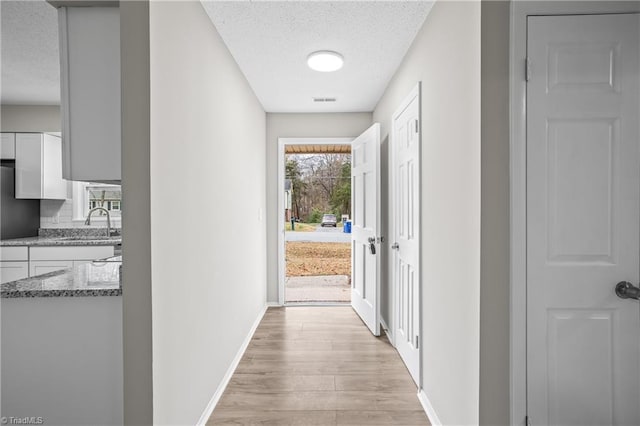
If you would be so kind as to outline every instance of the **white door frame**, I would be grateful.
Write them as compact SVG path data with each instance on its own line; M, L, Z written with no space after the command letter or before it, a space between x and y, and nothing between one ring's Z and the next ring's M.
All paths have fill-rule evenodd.
M396 213L394 199L395 201L396 175L393 168L395 157L394 123L397 113L407 107L414 97L418 96L418 118L419 122L417 172L420 185L422 181L422 107L421 82L420 80L396 108L391 118L391 130L389 134L389 152L388 159L389 183L387 204L392 206L388 209L389 221L387 244L388 252L389 275L386 277L393 287L389 293L389 320L391 324L387 324L388 330L387 334L393 346L396 346L395 326L397 310L396 304L398 300L397 287L394 282L395 272L395 264L393 260L393 252L390 248L395 238ZM419 367L418 390L422 389L423 366L422 359L423 337L422 328L423 307L422 298L423 272L420 266L418 272L418 293L419 307L418 312ZM419 243L418 252L418 259L421 259L422 247L422 213L423 209L421 191L419 191L417 234Z
M613 1L595 2L555 2L513 1L511 4L510 45L510 425L524 425L527 412L526 385L526 305L526 179L526 97L525 64L527 49L527 17L534 15L632 13L640 13L640 8L636 2Z
M286 272L285 249L285 218L283 206L284 205L285 157L285 145L350 145L354 138L283 138L278 138L278 177L277 181L278 189L277 193L278 207L277 213L278 228L278 297L279 305L285 306L285 288Z

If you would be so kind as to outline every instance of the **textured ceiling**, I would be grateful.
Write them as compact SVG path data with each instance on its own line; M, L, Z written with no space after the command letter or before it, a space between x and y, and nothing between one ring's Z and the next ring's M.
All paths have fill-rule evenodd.
M2 104L60 104L60 65L58 49L57 11L43 0L31 1L9 1L1 0L0 4L1 22L0 20L1 51L0 100Z
M425 1L343 1L337 2L319 1L285 2L263 1L202 1L204 7L267 112L331 112L372 111L424 21L433 3ZM345 59L344 68L334 73L321 73L310 70L306 64L307 55L316 50L332 50L341 53ZM313 97L337 98L336 102L313 103Z
M372 111L432 6L431 1L342 1L338 2L316 1L291 2L257 1L202 1L203 5L267 112L327 112ZM57 11L43 0L21 1L1 0L1 26L0 101L4 104L60 104L60 80L57 20ZM310 70L305 63L308 54L317 50L336 50L345 57L345 66L335 73L321 73ZM313 97L336 98L336 102L313 103Z

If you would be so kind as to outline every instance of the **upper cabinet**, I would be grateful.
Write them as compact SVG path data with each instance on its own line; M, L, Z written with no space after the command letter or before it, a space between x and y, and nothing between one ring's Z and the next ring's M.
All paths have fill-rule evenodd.
M0 136L1 145L0 146L0 159L4 160L8 159L9 160L15 160L15 133L2 133Z
M120 66L120 16L118 7L65 7L59 7L59 24L61 67L61 89L63 156L63 177L70 180L101 182L119 182L121 178L121 119Z
M19 199L67 199L67 182L62 177L62 156L61 141L59 137L47 134L37 133L16 133L15 138L15 161L16 181L15 196Z

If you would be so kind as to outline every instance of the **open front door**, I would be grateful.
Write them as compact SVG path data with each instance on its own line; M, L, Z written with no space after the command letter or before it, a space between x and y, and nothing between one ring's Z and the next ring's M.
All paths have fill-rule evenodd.
M380 182L379 169L380 127L379 123L375 123L352 142L352 280L351 303L353 308L374 335L378 336L380 332L379 304L380 256L379 252L380 242Z

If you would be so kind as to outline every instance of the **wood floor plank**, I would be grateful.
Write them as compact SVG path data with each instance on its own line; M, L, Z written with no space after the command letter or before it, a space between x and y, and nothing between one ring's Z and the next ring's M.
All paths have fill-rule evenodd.
M288 411L302 410L306 411L323 410L369 410L373 411L380 410L384 411L393 410L399 411L410 410L417 410L421 408L415 392L395 392L391 393L364 391L317 391L261 393L255 392L230 392L224 395L219 404L220 408L229 408L250 410L277 411L283 410Z
M206 424L207 426L220 425L262 425L285 426L316 426L335 425L337 414L335 411L287 411L251 412L244 410L222 410L214 412L212 416Z
M369 330L362 328L362 324L359 322L353 322L349 323L345 322L333 322L319 321L315 322L313 321L310 321L302 323L302 330L306 332L313 331L326 331L333 332L332 328L337 324L340 328L340 331L347 331L354 332L371 335L370 334Z
M362 391L336 391L337 398L336 405L336 410L363 410L376 411L380 410L387 411L391 410L398 411L403 411L420 410L421 406L415 391L407 392L402 392L398 391L394 392Z
M409 375L405 373L400 374L393 374L369 376L351 375L343 375L335 376L335 389L338 391L360 391L397 392L407 391L413 389L417 394L417 387Z
M391 363L385 363L366 361L362 362L358 361L352 361L336 362L332 360L316 361L304 362L306 361L291 361L249 360L246 362L241 362L236 371L239 373L245 373L264 374L268 373L289 374L307 374L330 375L353 374L377 374L402 373L407 371L403 364Z
M224 394L219 403L219 408L226 408L239 409L253 411L311 411L324 410L335 411L337 406L337 396L336 392L274 392L270 393L240 392L230 392Z
M396 361L397 354L393 352L365 351L303 350L293 350L287 351L263 349L254 349L247 355L250 360L268 360L290 362L297 362L332 361L336 362L355 361L384 362Z
M397 353L394 347L386 341L370 341L364 342L360 341L338 340L331 340L332 350L359 350L357 351L365 350L388 351L398 354Z
M316 330L312 331L298 330L288 330L287 329L261 333L253 338L259 339L294 340L306 341L319 340L337 340L354 341L377 342L376 337L363 331L341 330L342 329L330 330Z
M333 375L279 375L269 374L265 375L257 374L234 374L229 383L227 390L230 392L258 392L258 393L302 391L335 391L335 379Z
M409 411L350 411L337 411L337 424L343 426L349 426L360 425L365 426L383 425L422 426L430 424L423 410Z
M306 341L302 341L266 339L258 339L252 340L246 351L250 353L253 349L264 348L283 350L332 350L334 346L334 342L328 339L324 340Z
M415 385L396 351L384 335L380 337L374 337L350 307L289 307L285 308L270 308L266 313L207 425L429 425L417 397Z

